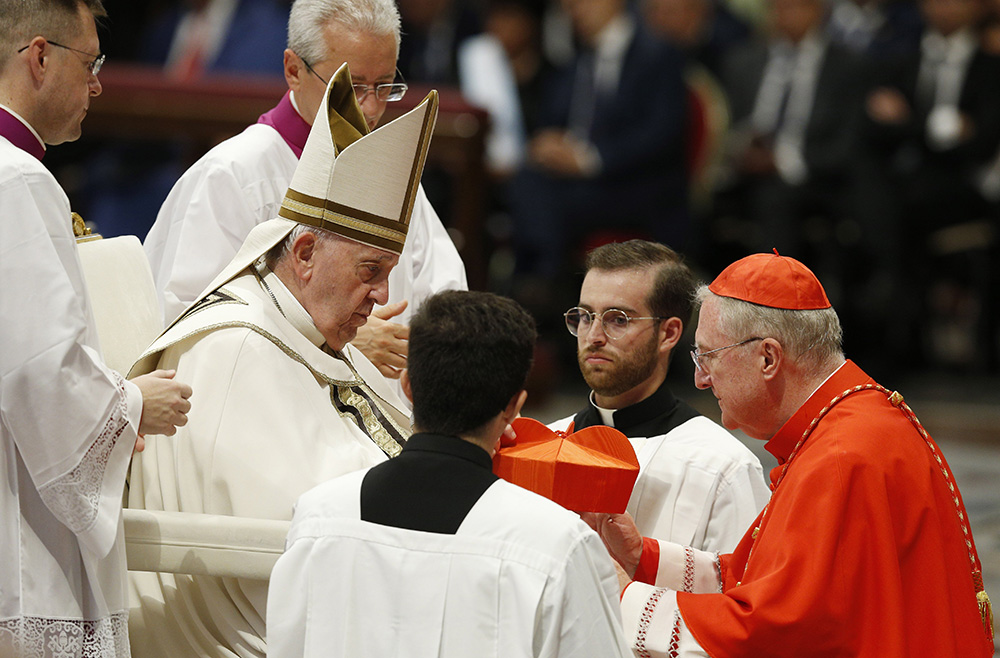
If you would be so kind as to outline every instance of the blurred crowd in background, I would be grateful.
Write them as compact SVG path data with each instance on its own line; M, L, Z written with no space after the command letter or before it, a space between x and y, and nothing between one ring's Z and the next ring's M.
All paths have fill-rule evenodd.
M995 373L1000 367L997 321L1000 277L1000 0L573 0L397 0L404 21L398 72L407 83L458 89L470 103L487 109L490 121L485 158L491 186L483 205L490 288L522 301L538 318L543 339L571 360L576 348L562 327L562 311L575 305L585 250L602 242L638 237L662 241L686 255L696 270L709 279L728 263L749 253L775 249L809 264L823 282L845 325L847 351L878 378L916 368ZM110 15L101 42L110 60L154 64L181 81L218 73L281 76L288 0L104 1ZM171 186L192 160L180 143L86 140L57 148L48 160L79 211L106 236L131 233L143 238ZM454 191L446 173L427 168L424 186L443 219Z

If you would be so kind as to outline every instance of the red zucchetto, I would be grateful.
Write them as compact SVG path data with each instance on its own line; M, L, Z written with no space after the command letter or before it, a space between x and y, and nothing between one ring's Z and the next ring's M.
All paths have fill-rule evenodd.
M749 256L735 262L722 271L709 286L709 290L717 295L736 299L768 307L791 310L814 310L830 308L831 304L821 284L813 272L800 262L792 258L781 256L775 249L773 254L762 253Z

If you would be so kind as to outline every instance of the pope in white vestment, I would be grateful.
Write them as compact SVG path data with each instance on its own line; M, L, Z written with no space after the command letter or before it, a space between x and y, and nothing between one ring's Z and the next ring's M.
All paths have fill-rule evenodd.
M69 200L53 176L40 162L44 147L37 133L10 109L0 106L0 313L0 503L0 656L94 656L123 658L129 656L124 548L120 508L123 484L138 430L143 405L139 388L104 366L72 229Z
M336 476L379 463L399 453L409 434L409 414L382 374L348 342L378 297L384 296L388 272L403 246L409 216L436 114L436 93L406 115L368 135L345 64L330 83L278 218L254 227L241 250L207 293L154 342L132 370L139 373L169 364L198 389L188 425L168 442L151 436L146 453L132 463L129 507L288 520L298 495ZM266 582L167 574L132 574L132 640L135 656L264 656L266 649ZM312 261L299 261L302 222L335 235L309 242ZM341 314L349 318L346 323L326 321ZM281 256L274 256L272 247L285 245ZM300 264L311 278L298 278Z
M306 312L272 272L259 278L253 270L246 271L205 299L153 345L154 351L162 347L157 366L175 368L197 393L188 425L171 438L151 437L132 467L129 507L287 520L298 495L330 478L375 464L397 454L409 433L409 420L402 404L375 367L348 343L338 356L323 347L324 339ZM267 582L164 574L133 573L132 581L141 606L133 610L135 656L219 656L264 654Z

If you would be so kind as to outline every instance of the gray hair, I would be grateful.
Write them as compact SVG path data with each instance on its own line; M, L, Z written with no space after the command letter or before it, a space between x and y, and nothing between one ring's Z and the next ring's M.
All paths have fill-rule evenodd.
M721 331L734 340L742 340L753 337L773 338L779 342L792 359L800 362L804 367L818 371L843 360L844 356L842 347L843 331L836 311L832 308L813 310L790 310L773 308L718 295L710 291L707 285L700 285L695 293L695 301L699 306L711 297L718 305Z
M329 230L304 224L296 224L288 235L262 256L263 263L272 271L286 257L295 241L302 235L306 233L312 233L319 242L333 241L345 239L341 236Z
M396 43L397 55L401 39L401 21L398 9L393 0L295 0L291 9L288 25L288 48L311 64L325 60L327 49L323 36L324 31L331 21L336 21L351 31L377 36L393 35Z
M0 0L0 73L16 52L36 36L42 36L48 39L67 41L75 35L74 31L77 27L77 15L80 7L86 8L96 17L107 16L101 0Z

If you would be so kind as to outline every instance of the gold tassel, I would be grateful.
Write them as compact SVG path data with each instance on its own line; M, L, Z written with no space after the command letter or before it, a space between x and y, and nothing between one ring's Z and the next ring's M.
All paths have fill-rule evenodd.
M990 640L994 640L994 618L990 598L985 590L977 591L977 599L984 628Z
M86 224L81 215L72 211L71 215L74 234L77 238L91 234L91 229Z

